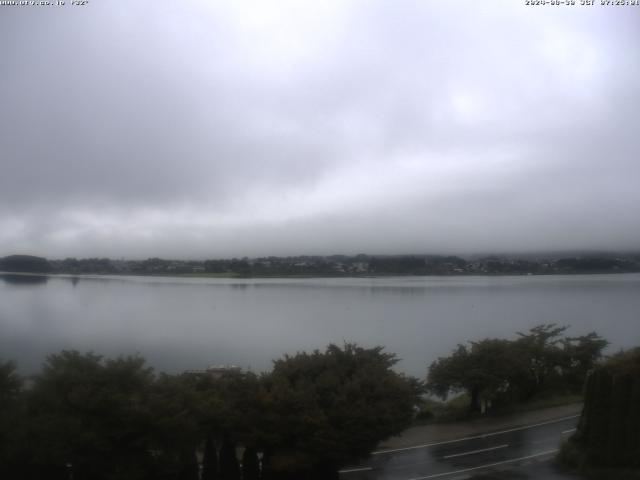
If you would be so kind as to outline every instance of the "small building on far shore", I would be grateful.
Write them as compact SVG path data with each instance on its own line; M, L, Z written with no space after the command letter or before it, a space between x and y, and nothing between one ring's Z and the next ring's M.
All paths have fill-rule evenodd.
M203 370L187 370L183 373L191 375L208 376L212 378L217 379L222 377L226 375L242 375L242 368L239 366L231 364L218 364L216 365L211 365Z

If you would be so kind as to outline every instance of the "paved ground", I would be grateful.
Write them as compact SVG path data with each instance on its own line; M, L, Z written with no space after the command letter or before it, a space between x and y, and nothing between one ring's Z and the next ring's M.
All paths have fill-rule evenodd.
M570 405L496 418L486 418L472 422L432 425L409 429L400 436L387 441L362 464L347 467L341 471L341 478L348 480L372 480L483 479L563 479L576 478L558 472L550 461L554 457L561 442L574 432L581 409L581 405Z
M467 422L461 422L441 424L434 424L409 428L401 435L380 443L378 450L398 448L471 436L487 432L500 430L543 422L547 420L561 418L573 415L579 415L583 405L579 403L548 408L527 412L494 417L487 417Z

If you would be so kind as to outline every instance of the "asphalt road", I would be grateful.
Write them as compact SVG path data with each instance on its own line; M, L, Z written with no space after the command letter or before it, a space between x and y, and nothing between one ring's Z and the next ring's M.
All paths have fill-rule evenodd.
M344 468L340 473L340 478L346 480L423 480L434 479L449 480L475 477L484 479L499 478L570 478L552 472L550 468L542 464L554 457L562 441L572 434L578 421L579 414L532 425L499 431L476 436L397 449L374 452L366 463ZM532 476L523 472L528 470L539 473Z

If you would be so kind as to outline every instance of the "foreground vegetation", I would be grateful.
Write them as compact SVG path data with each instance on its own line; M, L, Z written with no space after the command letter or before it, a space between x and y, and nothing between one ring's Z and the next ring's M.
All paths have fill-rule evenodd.
M616 355L590 373L585 386L585 403L582 415L576 432L563 447L559 457L567 466L604 478L640 478L640 347Z
M567 327L560 327L553 324L542 324L531 329L526 333L518 333L517 339L486 339L458 345L450 356L440 358L429 366L427 389L434 395L445 398L452 394L464 393L467 401L467 408L470 413L484 413L492 409L513 410L514 406L554 396L575 396L581 393L587 373L595 366L608 342L594 332L579 337L568 337L564 335Z
M566 327L559 327L554 324L544 324L535 327L513 340L499 339L486 339L458 346L450 356L440 358L430 365L426 387L429 392L445 399L452 394L456 395L448 402L443 404L427 398L418 417L418 421L458 420L492 412L509 413L558 404L567 404L584 398L584 408L575 434L562 447L558 458L562 464L596 479L640 479L640 347L619 353L602 362L602 352L608 343L594 332L578 337L565 337Z
M510 413L579 399L586 374L596 368L589 378L585 414L573 445L576 458L602 460L595 453L604 441L611 455L603 464L616 463L619 451L626 451L624 461L637 462L639 369L640 350L597 367L607 342L594 332L578 337L565 337L566 328L546 323L510 339L486 339L459 346L448 356L431 363L426 384L392 371L397 358L380 347L366 349L353 344L329 345L324 352L300 353L275 360L272 371L260 375L232 370L214 375L207 371L171 375L154 373L140 356L106 359L94 354L65 351L48 357L40 373L30 378L21 378L12 362L0 363L0 479L151 480L334 479L340 467L367 456L381 441L402 431L415 421L454 420L493 412ZM423 394L428 393L453 400L444 405ZM623 441L612 436L623 431ZM603 434L609 424L616 427ZM636 450L624 450L631 444Z
M393 372L395 357L379 348L367 349L347 343L343 348L331 345L324 352L300 353L277 360L270 373L259 375L233 372L218 378L206 374L156 375L141 357L106 359L96 355L67 351L49 356L40 373L27 382L17 374L12 363L0 364L0 479L164 479L195 480L199 478L198 457L202 462L202 479L250 479L337 478L338 467L367 455L381 440L398 433L410 425L420 393L420 382Z
M522 402L499 406L483 413L469 409L470 399L467 393L460 394L443 401L429 397L423 397L413 425L424 425L467 421L471 421L488 416L499 416L523 413L555 407L569 405L581 404L585 397L580 393L559 393L547 392Z

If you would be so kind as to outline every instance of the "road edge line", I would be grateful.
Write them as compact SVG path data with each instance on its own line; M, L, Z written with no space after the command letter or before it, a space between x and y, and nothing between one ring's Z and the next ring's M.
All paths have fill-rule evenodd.
M470 440L479 439L531 428L557 423L571 419L580 417L580 414L564 417L557 419L526 426L512 428L496 432L493 432L455 439L407 447L376 451L371 453L371 455L380 455L384 454L430 447Z
M507 460L470 468L454 471L448 472L444 472L421 477L415 477L408 480L424 480L441 477L448 475L458 474L481 469L488 468L496 466L505 464L512 463L537 457L547 455L558 452L560 450L558 449L551 450L542 452L535 454L514 459Z

